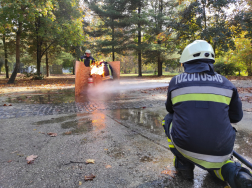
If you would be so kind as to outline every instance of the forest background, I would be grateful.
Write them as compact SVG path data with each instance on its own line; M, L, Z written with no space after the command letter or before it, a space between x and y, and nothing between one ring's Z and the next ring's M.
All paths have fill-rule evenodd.
M144 71L160 76L167 72L174 74L182 70L179 63L180 55L185 46L197 39L206 40L213 46L216 58L215 71L225 75L233 75L252 76L252 49L251 45L252 37L252 0L246 0L184 0L76 0L1 0L0 5L0 74L4 72L9 84L14 83L17 74L20 70L20 65L36 67L36 79L42 79L41 71L42 66L46 66L46 76L49 76L49 66L57 64L69 69L74 73L74 62L84 54L86 49L90 49L94 58L98 61L103 60L108 61L121 61L121 73L135 73L140 77Z

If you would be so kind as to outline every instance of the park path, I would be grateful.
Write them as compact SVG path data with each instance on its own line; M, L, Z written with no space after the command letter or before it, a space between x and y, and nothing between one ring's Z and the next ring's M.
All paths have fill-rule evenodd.
M75 98L73 89L62 90L40 91L29 93L21 93L0 97L2 103L10 106L0 106L0 136L1 140L0 151L0 188L15 187L115 187L185 187L191 188L202 187L214 187L219 188L227 186L225 183L215 180L207 173L199 168L195 168L195 179L191 181L186 181L176 174L172 163L173 157L167 146L167 141L161 125L162 118L167 114L164 105L166 98L167 87L156 87L146 88L117 91L105 94L92 91L92 97L88 97L88 93L84 93L81 97ZM244 119L235 125L238 130L235 146L236 151L251 161L252 152L251 147L252 140L251 125L251 112L245 110L252 108L251 102L243 101ZM32 155L38 156L32 164L27 164L26 157ZM246 82L233 82L239 87L252 87ZM91 181L84 181L85 177L92 174L96 177ZM87 159L95 160L94 164L86 164ZM250 96L252 93L244 92L241 97ZM57 137L52 137L46 133L57 133ZM167 84L167 79L163 82Z

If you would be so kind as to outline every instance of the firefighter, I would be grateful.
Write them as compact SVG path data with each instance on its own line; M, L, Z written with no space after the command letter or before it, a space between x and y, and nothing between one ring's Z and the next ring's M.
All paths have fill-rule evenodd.
M169 148L174 155L174 165L177 171L181 174L183 178L190 180L194 178L193 172L195 165L206 170L212 175L228 183L233 188L252 188L252 176L249 170L243 167L238 163L231 160L236 134L236 129L230 124L239 122L243 118L242 104L236 88L229 80L215 72L213 66L215 59L215 54L211 45L203 40L197 40L185 47L182 53L180 61L184 68L184 73L173 77L169 85L166 104L166 108L169 113L164 119L162 124L168 137Z
M109 66L109 63L102 60L100 63L101 66L103 63L104 68L103 66L104 72L104 78L110 80L114 79L113 78L113 70L111 66L110 64Z
M86 50L85 53L85 54L83 57L82 55L80 59L81 59L82 62L83 60L86 67L90 67L92 63L96 62L95 61L93 57L91 55L91 51L90 50Z

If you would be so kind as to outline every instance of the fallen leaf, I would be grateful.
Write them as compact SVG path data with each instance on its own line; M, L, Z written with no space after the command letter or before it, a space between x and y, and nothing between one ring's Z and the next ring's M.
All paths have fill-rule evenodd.
M109 149L105 148L104 150L107 151Z
M82 185L82 181L79 181L79 185Z
M85 181L92 180L96 177L92 174L88 176L85 176L84 179Z
M252 112L252 108L248 109L246 109L243 111Z
M31 156L27 156L26 159L28 164L30 164L39 156L35 155L29 155Z
M110 165L106 165L106 168L112 168L112 166Z
M87 159L86 162L86 164L92 163L93 165L95 162L95 160L93 159Z
M170 170L165 170L161 172L161 174L165 174L170 175L173 179L174 177L174 173L175 175L176 171Z
M9 104L9 106L12 106L12 104Z
M5 103L3 106L7 106Z
M12 160L9 160L8 163L12 162Z
M71 135L73 133L70 131L66 132L63 134L67 135Z
M56 137L57 135L57 133L54 133L50 132L46 134L50 135L52 137Z

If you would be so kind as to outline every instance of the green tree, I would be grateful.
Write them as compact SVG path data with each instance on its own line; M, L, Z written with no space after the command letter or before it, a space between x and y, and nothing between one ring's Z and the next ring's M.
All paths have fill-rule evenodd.
M230 50L228 54L227 52L227 56L228 62L236 64L237 67L239 71L240 73L240 71L245 69L248 74L248 76L252 76L252 49L251 40L245 37L246 36L248 35L248 32L242 32L240 36L235 38L234 40L235 42L235 50Z
M83 39L83 35L81 25L82 11L79 7L79 1L69 0L60 0L56 1L52 0L46 1L29 1L25 0L19 1L3 0L1 3L0 13L2 25L11 25L12 29L16 34L16 65L14 70L8 83L13 83L20 66L21 49L21 45L26 46L31 57L34 57L34 51L36 52L37 68L38 73L40 73L41 60L44 55L48 54L49 50L52 50L59 46L63 48L60 50L68 50L71 45L78 45ZM21 43L22 38L25 39L22 44Z
M86 1L91 11L92 11L96 14L95 19L92 23L85 21L83 27L84 31L90 36L96 38L95 44L91 45L91 49L95 49L101 53L106 54L112 53L112 61L116 60L115 59L115 53L121 54L126 49L124 45L128 38L126 34L124 29L129 25L127 18L129 17L128 11L131 6L131 2L126 0L105 0L103 1ZM92 30L88 30L88 26L92 26L93 28Z
M70 46L79 44L83 41L83 37L81 25L82 18L81 9L77 6L79 5L79 1L58 0L56 5L56 9L53 10L54 20L47 16L40 16L36 18L35 25L35 30L32 37L37 39L33 40L33 45L31 51L36 47L37 55L37 69L38 73L40 72L41 62L43 56L45 55L46 57L47 77L48 75L48 60L49 54L51 57L53 53L59 53L59 48L62 47L61 50L70 50Z
M146 63L152 63L156 64L157 62L158 70L158 76L161 76L162 74L163 63L165 63L168 61L169 57L173 52L174 54L174 42L172 38L171 17L174 13L174 4L177 4L173 1L161 0L157 0L155 1L151 1L150 0L149 5L153 9L148 9L148 18L150 19L150 23L148 24L144 38L148 45L144 52L144 56L147 60Z
M47 1L46 3L38 1L39 2L34 3L30 1L24 0L19 1L7 0L2 0L1 3L0 15L1 19L1 24L8 24L12 25L13 32L14 30L16 34L16 64L13 72L8 82L9 84L14 82L15 79L18 71L20 67L20 55L21 39L23 31L30 27L30 23L34 21L37 15L41 14L44 15L48 14L53 8L51 1Z
M179 9L183 9L177 13L178 14L173 25L174 28L177 33L177 43L184 43L181 46L181 50L189 43L197 39L202 39L207 41L212 45L217 56L222 54L230 49L234 49L233 34L230 28L230 24L228 24L232 22L225 11L225 9L228 9L230 4L235 3L235 0L217 0L219 1L211 0L197 0L193 1L187 6L185 2L179 5Z

